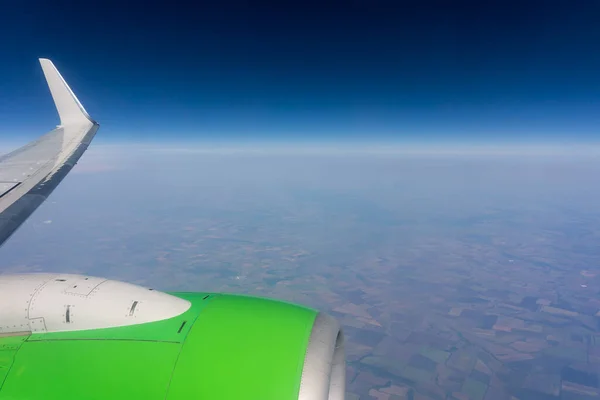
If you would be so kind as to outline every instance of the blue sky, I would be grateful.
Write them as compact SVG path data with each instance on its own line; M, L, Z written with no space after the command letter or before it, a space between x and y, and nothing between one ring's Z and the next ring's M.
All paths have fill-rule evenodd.
M102 124L101 142L211 142L242 143L252 142L365 143L555 143L598 142L600 121L600 52L596 51L600 38L600 3L587 0L513 2L430 1L408 2L365 1L281 3L273 2L197 2L194 6L184 3L70 3L20 2L6 6L0 21L0 35L6 39L0 51L0 134L3 140L29 140L58 122L36 57L51 57L89 112Z

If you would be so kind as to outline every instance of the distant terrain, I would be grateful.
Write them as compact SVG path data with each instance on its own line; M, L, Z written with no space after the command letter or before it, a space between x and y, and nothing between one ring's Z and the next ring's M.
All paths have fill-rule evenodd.
M75 272L120 279L165 290L192 290L241 292L299 302L330 312L343 323L347 341L348 399L416 399L501 400L600 399L600 203L600 159L589 156L331 155L222 154L143 150L93 146L64 183L0 251L0 273L44 271Z

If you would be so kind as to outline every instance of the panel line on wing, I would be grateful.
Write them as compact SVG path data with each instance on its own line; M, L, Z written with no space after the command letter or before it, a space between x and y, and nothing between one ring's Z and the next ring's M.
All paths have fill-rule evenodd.
M22 182L0 182L0 198L1 198L6 195L19 186Z

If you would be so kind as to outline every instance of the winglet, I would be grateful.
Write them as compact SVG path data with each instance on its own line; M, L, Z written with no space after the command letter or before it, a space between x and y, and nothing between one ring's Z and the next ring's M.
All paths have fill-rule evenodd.
M62 126L73 124L79 124L87 122L96 122L91 118L54 65L49 59L41 58L39 60L41 65L55 104L59 115Z

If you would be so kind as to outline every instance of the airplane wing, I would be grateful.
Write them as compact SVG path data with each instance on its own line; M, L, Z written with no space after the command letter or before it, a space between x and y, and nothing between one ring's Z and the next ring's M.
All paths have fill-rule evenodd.
M51 61L47 59L39 59L60 118L60 124L53 130L34 141L0 158L0 246L4 243L47 197L69 172L87 148L99 128L98 124L90 117Z

